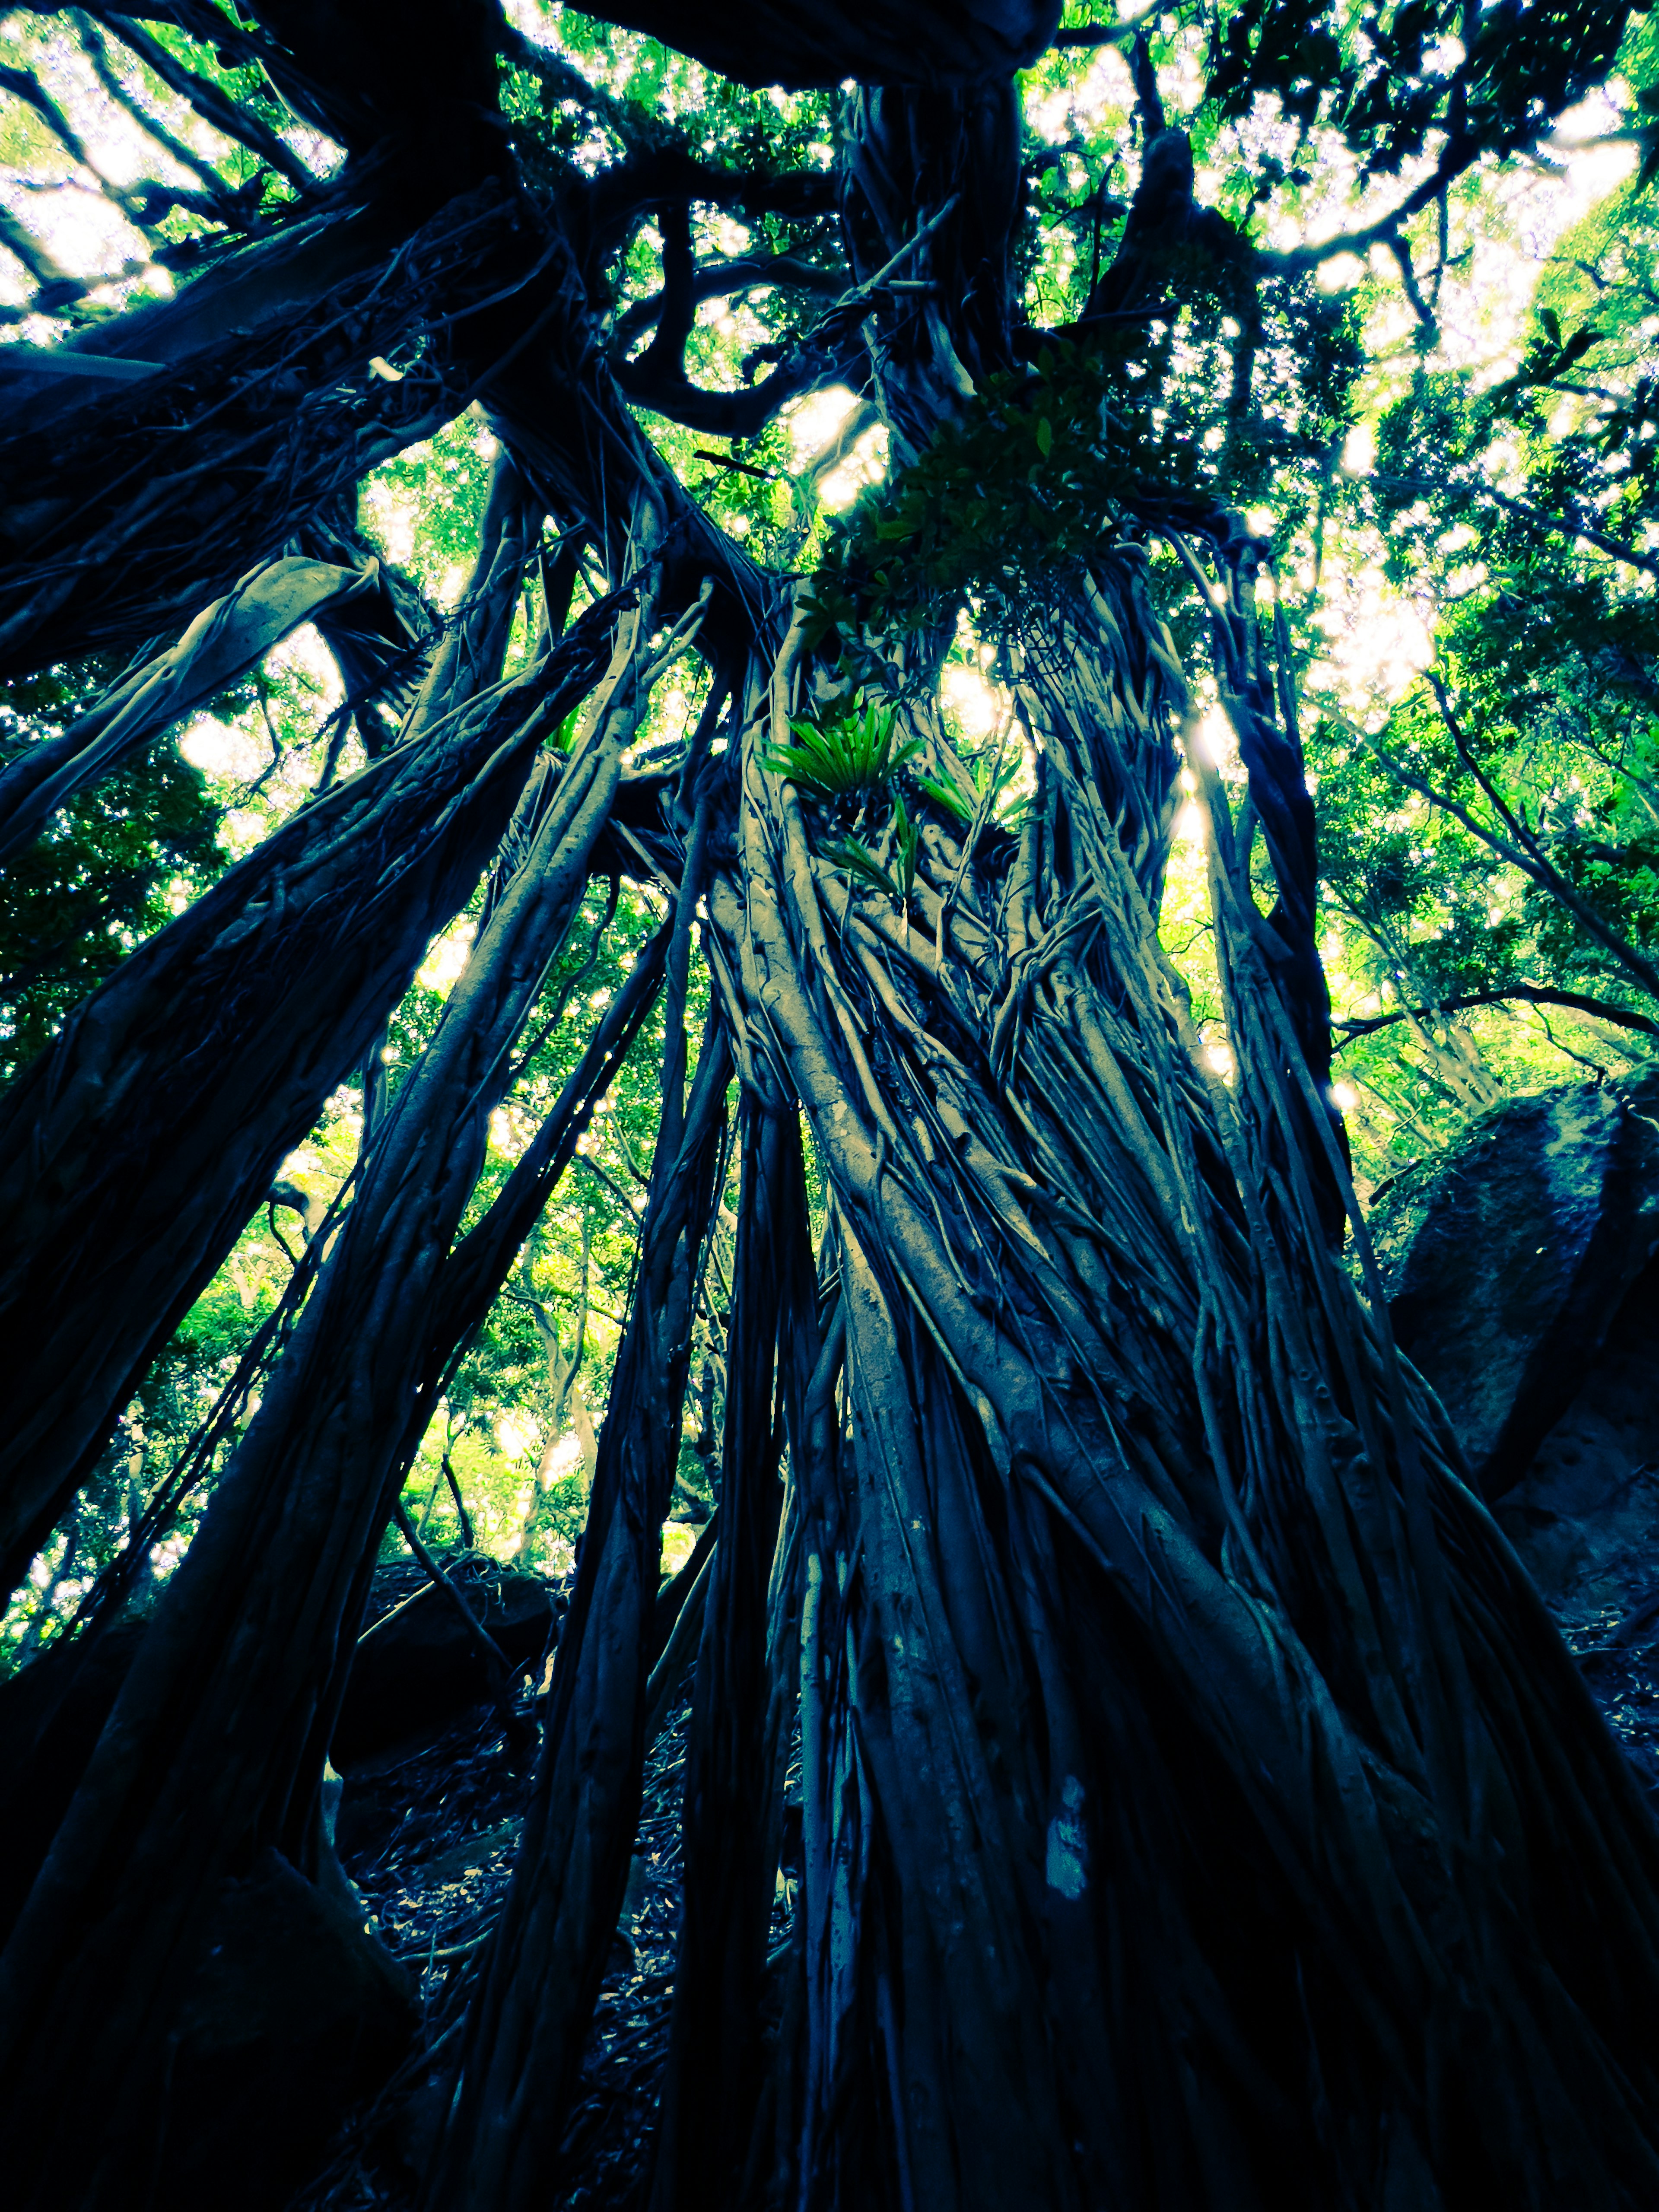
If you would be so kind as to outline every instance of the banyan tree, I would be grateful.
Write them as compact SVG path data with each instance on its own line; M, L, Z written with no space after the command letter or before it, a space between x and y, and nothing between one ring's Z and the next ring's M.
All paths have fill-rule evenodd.
M0 672L13 678L105 655L109 688L0 776L7 853L307 620L336 651L365 754L121 963L0 1097L0 1524L12 1587L74 1502L136 1385L450 921L487 884L470 960L307 1261L279 1340L0 1958L6 2197L17 2208L146 2204L167 2117L168 2042L216 1889L270 1850L316 1875L322 1774L380 1544L432 1410L652 1006L662 1015L661 1111L631 1295L512 1890L478 1976L422 2200L435 2212L521 2212L556 2201L561 2140L625 1881L641 1795L651 1626L702 1271L730 1158L740 1163L714 1544L687 1739L684 1907L649 2204L822 2208L1635 2208L1659 2202L1659 1842L1643 1798L1389 1322L1334 1107L1294 650L1261 508L1331 465L1360 343L1322 259L1382 246L1419 299L1449 195L1542 135L1612 67L1626 11L1583 1L1320 11L1263 0L1059 28L1053 6L635 1L607 19L698 61L718 131L611 94L531 9L161 0L139 11L27 9L41 64L3 81L55 130L50 32L123 90L182 99L238 152L182 184L111 185L174 283L100 319L21 216L0 233L35 285L0 441ZM887 431L890 481L805 568L769 568L710 514L647 424L738 441L833 385ZM653 884L665 917L499 1195L461 1231L519 1040L591 880ZM1030 282L1036 179L1018 77L1055 45L1122 55L1135 97L1060 319ZM435 633L355 521L354 486L469 409L498 442L471 584ZM1351 232L1286 247L1200 201L1194 119L1222 118L1268 182L1315 137L1346 148L1371 197ZM1191 799L1205 821L1210 920L1230 1060L1218 1066L1158 928L1175 816ZM966 757L939 684L968 622L1012 715L996 757ZM738 375L700 372L698 308L765 287L775 336ZM799 1756L803 1881L787 1954L768 1957L786 1766ZM703 702L679 743L635 756L658 686L693 665ZM821 94L822 143L743 87ZM1198 729L1218 713L1246 773L1229 781ZM535 637L503 673L527 580Z

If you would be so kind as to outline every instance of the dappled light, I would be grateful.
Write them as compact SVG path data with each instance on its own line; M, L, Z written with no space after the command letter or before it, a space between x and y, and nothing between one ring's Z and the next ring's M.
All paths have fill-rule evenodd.
M170 0L151 10L0 9L0 1336L10 1388L0 1448L0 1740L15 1799L0 1847L0 2177L17 2212L219 2203L270 2212L1644 2212L1659 2197L1659 33L1601 0L1493 6L730 5Z

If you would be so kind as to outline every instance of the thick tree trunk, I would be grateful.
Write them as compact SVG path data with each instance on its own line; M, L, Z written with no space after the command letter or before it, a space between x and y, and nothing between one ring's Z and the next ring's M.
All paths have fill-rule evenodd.
M17 2202L127 2208L161 2153L167 2031L198 1960L203 1919L221 1879L244 1872L260 1847L280 1843L295 1856L317 1773L301 1767L335 1665L350 1595L403 1479L407 1409L427 1358L439 1285L453 1232L482 1164L490 1113L506 1085L513 1043L580 899L647 691L649 614L624 614L610 675L518 872L504 892L368 1158L362 1187L289 1348L162 1603L0 1964L1 2064L7 2084L6 2156Z
M829 0L807 10L784 0L743 0L716 12L686 4L686 0L628 0L611 10L611 19L647 32L743 83L835 87L854 77L887 83L932 85L1006 78L1035 61L1048 43L1060 14L1050 0L992 0L992 4L962 5L960 0L909 0L900 9L878 9Z
M1506 1547L1467 1490L1433 1401L1393 1352L1379 1291L1362 1300L1328 1255L1322 1196L1344 1181L1316 1095L1246 893L1219 784L1194 753L1214 825L1216 919L1238 1077L1231 1094L1207 1066L1109 798L1136 783L1132 738L1185 713L1178 672L1129 548L1100 566L1109 610L1090 660L1116 681L1076 714L1037 720L1042 776L1018 856L987 833L975 857L931 839L910 901L854 890L819 857L799 799L749 759L742 891L715 886L714 919L750 943L750 1051L777 1044L809 1112L844 1222L851 1436L841 1508L856 1571L838 1594L848 1657L812 1725L809 1792L806 1893L809 2083L840 2084L803 2153L802 2189L836 2174L901 2205L1370 2203L1473 2204L1496 2183L1520 2204L1636 2205L1655 2185L1659 2050L1645 2021L1659 1990L1659 1842L1634 1785ZM775 685L773 742L785 738L793 674L787 650Z
M562 524L582 530L614 578L656 552L672 612L708 574L713 657L728 678L763 659L727 764L695 811L629 828L678 885L659 1154L585 1547L520 1863L469 2029L428 2203L528 2212L558 2186L557 2151L617 1910L640 1796L660 1538L679 1437L696 1290L723 1164L727 1083L742 1073L749 1134L727 1401L726 1517L705 1605L688 1802L687 1897L656 2203L1632 2212L1659 2197L1659 1844L1631 1776L1462 1468L1437 1407L1395 1354L1326 1093L1328 1009L1314 938L1310 817L1284 654L1261 634L1252 547L1231 517L1131 485L1108 538L1012 644L1039 783L1018 840L927 815L914 884L868 890L824 855L831 823L763 764L802 704L799 624L775 654L773 588L675 484L619 399L595 338L586 264L503 207L449 208L400 254L383 290L363 289L374 210L244 259L171 321L135 319L172 366L137 408L131 448L85 410L64 412L64 456L45 515L11 513L0 649L13 665L135 635L160 597L179 619L291 528L333 483L478 395L533 487ZM376 1143L358 1210L171 1590L3 1966L13 2058L9 2167L27 2203L119 2204L144 2138L158 2033L189 1970L201 1902L263 1838L298 1848L343 1650L392 1490L463 1332L483 1310L574 1138L573 1118L446 1262L511 1016L556 920L554 887L521 876L480 942L479 991L453 1001L429 1060ZM436 665L413 744L276 839L81 1016L9 1105L42 1133L39 1200L13 1179L22 1258L0 1283L43 1409L17 1446L13 1554L25 1559L146 1356L441 918L519 793L531 749L588 671L586 635L535 676L481 698L465 639ZM768 1L685 22L641 0L632 19L743 75L835 82L850 67L889 80L848 109L847 219L865 277L931 227L870 352L902 460L1018 356L1008 253L1021 186L1019 105L1008 59L1047 33L1052 15L902 9L891 25ZM1200 748L1189 749L1212 836L1211 896L1235 1075L1224 1084L1158 943L1186 682L1149 595L1146 538L1158 535L1213 608L1211 671L1251 775L1237 821ZM271 0L278 80L360 153L384 103L410 149L454 140L447 196L485 168L474 116L489 60L483 9L448 0L458 99L392 58L381 0L344 36L335 11ZM760 2082L764 1908L775 1858L783 1635L799 1602L804 1871L788 2011L769 2084ZM754 1103L799 1097L830 1184L833 1307L820 1342L799 1266L793 1134ZM431 386L362 425L370 346L463 292L469 357L440 349ZM1115 314L1150 300L1147 274L1194 212L1179 133L1093 304ZM592 748L551 787L572 820L558 898L592 860L618 770ZM690 1103L683 1088L690 924L712 858L705 942L717 986ZM781 1310L797 1534L765 1589ZM292 370L304 391L356 396L291 422L247 374ZM142 499L162 416L188 434L188 465ZM1261 827L1279 887L1271 915L1256 909L1249 848ZM248 508L199 502L198 480L229 465ZM1367 1273L1357 1291L1332 1249L1347 1215ZM769 1221L787 1221L790 1264L769 1278ZM907 673L925 679L946 641L913 641ZM107 1133L148 1084L138 1140Z
M797 1106L746 1091L742 1105L742 1169L733 1275L720 1498L721 1534L711 1563L687 1753L684 1808L684 1902L676 1963L670 2054L654 2152L653 2212L732 2203L743 2182L763 2077L761 2033L768 1933L777 1869L781 1749L769 1675L769 1596L783 1498L778 1464L783 1438L775 1376L797 1331L815 1332L814 1290Z

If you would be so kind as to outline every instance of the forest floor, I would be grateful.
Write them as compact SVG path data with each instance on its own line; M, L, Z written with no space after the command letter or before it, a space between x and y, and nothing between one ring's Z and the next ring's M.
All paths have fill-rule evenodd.
M1659 1603L1645 1601L1632 1611L1613 1605L1590 1611L1564 1606L1557 1616L1589 1689L1646 1789L1656 1814L1659 1818Z
M357 2207L412 2208L419 2174L439 2127L447 2077L485 1944L506 1894L533 1774L533 1753L514 1759L495 1710L483 1705L404 1759L361 1784L343 1862L385 1940L418 1989L422 2031L416 2051L378 2100L348 2126L329 2167L295 2200L290 2212L357 2212ZM628 2204L640 2182L666 2045L680 1906L680 1810L690 1692L680 1699L647 1759L635 1872L630 1883L632 1934L614 1938L583 2062L582 2087L565 2143L568 2184L555 2202L560 2212L587 2212Z
M534 1752L513 1755L495 1710L482 1705L404 1759L351 1787L356 1797L342 1856L381 1934L418 1989L422 2027L417 2050L386 2091L345 2130L330 2166L294 2201L289 2212L413 2212L420 2174L441 2120L447 2077L486 1941L505 1897L532 1779ZM553 2202L557 2212L634 2212L640 2193L668 2032L681 1897L681 1810L690 1690L675 1709L647 1759L635 1868L630 1880L631 1934L614 1938L583 2063L582 2087L565 2141L566 2184ZM1593 1609L1564 1602L1557 1616L1596 1701L1659 1808L1659 1591L1650 1607ZM774 1908L773 1944L790 1932L783 1900Z

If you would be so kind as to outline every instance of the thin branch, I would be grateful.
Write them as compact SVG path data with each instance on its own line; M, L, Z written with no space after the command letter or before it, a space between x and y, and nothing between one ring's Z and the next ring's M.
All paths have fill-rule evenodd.
M610 1193L623 1208L629 1218L636 1222L640 1217L636 1194L629 1194L610 1173L589 1155L578 1152L574 1157L577 1164L586 1168Z
M1577 515L1552 516L1484 483L1464 487L1472 496L1486 498L1540 532L1564 535L1595 546L1616 559L1651 575L1659 576L1659 555L1644 553L1601 531ZM1426 477L1377 473L1371 475L1370 481L1390 489L1430 493L1448 488Z
M10 210L0 204L0 245L13 253L50 299L38 301L34 305L57 304L81 295L85 289L81 280L70 275L53 256L47 246L33 235Z
M113 65L108 43L100 27L91 17L77 11L71 17L94 76L107 96L125 112L146 136L174 161L197 176L218 204L228 210L234 207L237 195L210 162L173 134L162 120L141 105L121 80Z
M1407 298L1421 327L1431 333L1437 328L1435 317L1423 296L1418 283L1408 243L1396 231L1390 234L1386 242L1398 266Z
M483 1659L493 1680L492 1693L499 1708L513 1724L510 1686L514 1675L512 1664L423 1541L399 1498L392 1504L392 1515L410 1550L435 1589L441 1592L465 1626L467 1635Z
M119 39L166 84L186 100L213 127L252 152L301 192L311 190L318 180L276 132L239 106L224 91L181 63L142 24L125 15L112 15L106 20Z
M837 295L845 284L844 274L803 260L797 255L782 253L772 256L750 256L702 264L696 270L690 283L693 303L763 288L797 289ZM617 319L611 340L611 353L623 355L665 311L665 289L630 305Z
M1463 132L1450 133L1433 172L1406 197L1397 207L1358 230L1338 234L1321 243L1284 251L1256 248L1258 265L1274 271L1289 274L1305 271L1344 253L1363 256L1376 244L1394 244L1402 225L1445 192L1449 185L1479 159L1484 149L1479 140Z
M1575 1012L1617 1027L1659 1038L1659 1022L1581 993L1547 987L1516 985L1452 995L1437 1003L1414 1007L1401 1006L1375 1016L1334 1021L1334 1028L1344 1033L1334 1048L1338 1051L1395 1023L1427 1021L1479 1007L1518 1002L1537 1006L1552 1006Z
M1088 50L1107 46L1120 46L1128 43L1135 35L1138 29L1148 21L1152 11L1148 9L1117 25L1093 24L1060 27L1055 31L1049 41L1049 50L1077 49Z
M839 379L857 384L860 380L848 356L863 325L878 305L878 295L896 270L910 259L954 212L962 195L954 193L873 275L842 295L823 317L786 349L770 377L747 392L716 394L692 385L679 370L656 378L644 371L644 363L617 363L614 372L618 386L629 398L701 434L737 437L754 434L789 398Z
M692 458L712 463L725 471L743 473L760 482L771 483L779 481L779 472L764 469L736 459L712 449L695 448Z
M1480 821L1467 806L1437 788L1389 753L1374 735L1326 709L1327 718L1339 722L1369 749L1389 774L1431 805L1450 815L1490 850L1514 866L1559 902L1592 939L1613 957L1648 996L1659 1000L1659 971L1620 933L1609 928L1545 854L1501 799L1492 799L1504 820L1516 833L1511 838ZM1484 793L1492 798L1491 783L1474 765L1466 740L1452 720L1447 725L1463 760ZM1442 715L1449 714L1449 702L1442 700ZM1430 676L1438 695L1443 689Z

